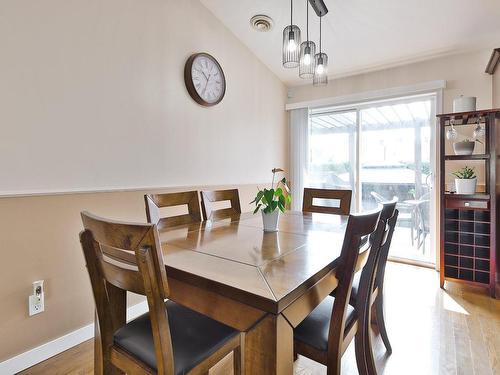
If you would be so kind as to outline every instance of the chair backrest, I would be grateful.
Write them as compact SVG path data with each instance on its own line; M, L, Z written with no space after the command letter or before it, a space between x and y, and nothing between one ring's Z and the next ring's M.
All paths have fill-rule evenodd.
M157 224L159 229L175 226L201 222L201 216L199 200L197 191L187 191L189 192L166 193L162 194L144 195L145 201L147 221L150 223ZM185 205L187 206L188 213L181 215L166 217L161 217L160 208L167 207L180 206Z
M324 213L342 215L349 215L350 211L352 192L351 190L315 189L317 188L304 188L303 203L303 212ZM339 204L338 207L330 206L320 206L314 204L314 199L321 199L338 200Z
M396 213L397 197L390 201L382 203L382 209L376 231L370 236L370 242L373 244L367 262L362 271L358 292L358 296L356 300L359 306L355 306L360 312L365 308L369 309L371 305L371 294L367 291L373 291L375 287L375 283L377 271L380 267L380 263L382 251L392 236L394 228L393 222L391 221Z
M86 262L92 286L95 301L101 336L101 347L107 351L113 344L114 333L125 324L126 314L126 291L147 295L158 369L158 373L167 374L173 374L174 368L172 346L167 311L163 301L169 296L169 288L156 225L152 224L135 224L112 221L97 217L87 212L81 213L84 230L80 234L80 239Z
M397 222L399 212L395 207L392 211L392 216L390 216L386 219L388 230L383 241L380 246L380 250L379 259L378 259L374 286L379 287L379 293L382 293L385 271L393 235ZM388 211L387 215L388 215L391 207L390 203L394 202L394 200L383 205L385 210L386 206Z
M354 274L366 264L369 255L374 241L367 240L367 236L371 235L375 231L380 215L381 211L377 210L368 213L355 215L350 215L348 221L340 258L340 264L337 273L338 285L331 318L328 342L328 358L334 358L337 353L329 352L335 348L341 348L344 336L347 309L349 302Z
M204 220L216 220L233 217L237 215L241 214L241 209L238 189L231 189L227 190L207 191L200 191L201 199L201 203ZM218 209L214 209L214 202L230 201L231 206L228 208Z

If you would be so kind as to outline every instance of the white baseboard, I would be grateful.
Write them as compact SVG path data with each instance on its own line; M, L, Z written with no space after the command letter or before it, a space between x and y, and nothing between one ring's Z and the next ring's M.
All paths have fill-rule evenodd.
M85 326L58 338L27 351L0 363L0 375L12 375L17 373L50 358L83 342L90 339L94 336L94 323ZM127 320L131 320L148 311L148 306L146 301L127 308Z

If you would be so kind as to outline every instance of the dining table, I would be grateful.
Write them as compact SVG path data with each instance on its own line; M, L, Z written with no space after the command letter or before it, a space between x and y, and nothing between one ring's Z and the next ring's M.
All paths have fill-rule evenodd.
M162 228L159 232L170 291L169 299L236 329L244 333L245 373L250 374L293 374L293 329L325 298L335 289L338 283L336 275L348 217L337 215L288 211L280 216L278 232L264 232L261 214L244 213L220 220L209 220L198 223L167 228Z

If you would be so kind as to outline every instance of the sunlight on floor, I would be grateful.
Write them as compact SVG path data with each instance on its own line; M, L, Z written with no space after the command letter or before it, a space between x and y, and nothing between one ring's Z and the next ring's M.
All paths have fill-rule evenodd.
M468 311L467 311L458 303L448 294L447 293L443 293L443 308L446 310L466 315L470 315Z

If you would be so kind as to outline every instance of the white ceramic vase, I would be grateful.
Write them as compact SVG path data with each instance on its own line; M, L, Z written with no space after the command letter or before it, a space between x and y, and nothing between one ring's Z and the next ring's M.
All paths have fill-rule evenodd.
M454 148L455 155L472 155L475 147L475 141L460 141L462 142L457 142L453 143L453 150Z
M477 178L469 179L460 179L456 178L455 181L456 194L475 194L476 190L477 180Z
M263 228L264 232L277 232L278 230L278 226L280 211L281 210L277 209L274 212L270 213L264 213L264 211L261 211L262 215L263 223Z

